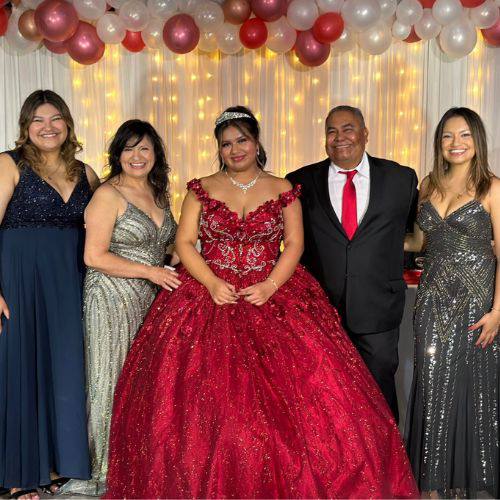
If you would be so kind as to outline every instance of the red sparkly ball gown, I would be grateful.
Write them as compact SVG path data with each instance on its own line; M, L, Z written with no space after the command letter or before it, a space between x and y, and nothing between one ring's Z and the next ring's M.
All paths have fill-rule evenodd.
M111 432L107 498L224 498L292 498L365 498L416 497L418 493L398 430L380 391L341 326L338 315L315 279L300 265L289 280L260 308L240 299L236 305L216 306L207 289L184 270L180 271L181 286L172 293L160 292L133 344L116 389ZM222 202L211 198L196 179L187 184L203 205L199 233L204 258L215 274L240 289L265 279L276 263L283 234L282 208L297 199L297 188L259 206L243 220Z

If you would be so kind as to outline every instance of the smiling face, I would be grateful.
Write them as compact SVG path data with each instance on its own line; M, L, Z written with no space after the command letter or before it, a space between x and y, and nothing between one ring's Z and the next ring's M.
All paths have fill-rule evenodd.
M236 172L242 172L253 169L258 167L256 159L257 155L257 144L250 136L246 135L236 127L230 126L223 130L219 148L219 152L223 161L227 169Z
M351 111L342 111L333 112L328 118L326 122L326 138L325 147L327 154L334 164L343 169L350 170L358 166L363 156L368 138L368 131Z
M460 116L454 116L447 120L444 125L441 140L441 144L442 154L445 160L452 165L465 165L469 166L476 153L475 146L471 131L469 126L464 118Z
M134 137L129 140L121 153L119 160L122 168L123 174L136 178L146 178L153 168L156 160L152 140L147 136L145 136L137 143L137 137Z
M64 143L68 135L68 127L62 116L61 112L52 104L46 103L39 106L35 111L34 115L28 128L28 133L31 143L42 152L51 152L58 151Z

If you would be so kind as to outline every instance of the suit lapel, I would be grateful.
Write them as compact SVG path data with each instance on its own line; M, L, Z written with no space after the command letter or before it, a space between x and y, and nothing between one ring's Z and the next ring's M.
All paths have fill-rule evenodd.
M336 214L332 206L329 194L328 183L328 179L330 163L330 159L326 159L318 167L315 178L315 186L319 202L328 217L341 234L347 239L347 237L343 227Z

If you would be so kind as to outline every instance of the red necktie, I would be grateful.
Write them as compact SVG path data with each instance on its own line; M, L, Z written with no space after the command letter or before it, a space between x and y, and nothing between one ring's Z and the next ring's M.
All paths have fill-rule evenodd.
M357 217L356 189L352 178L357 174L357 170L350 170L348 171L340 171L338 172L346 175L346 181L343 189L342 202L342 225L349 240L351 240L356 231L358 226Z

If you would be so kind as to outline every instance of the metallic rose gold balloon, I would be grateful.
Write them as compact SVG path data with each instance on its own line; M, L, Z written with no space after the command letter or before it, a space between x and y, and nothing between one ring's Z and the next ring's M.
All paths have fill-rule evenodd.
M34 15L35 15L35 11L30 9L22 13L19 19L18 23L18 27L20 32L25 39L32 41L40 41L43 37L39 32L36 26Z
M69 39L77 31L79 20L77 12L72 4L64 0L44 0L35 11L35 22L39 32L45 38L51 41L60 42Z
M487 43L491 45L496 47L500 47L500 18L494 25L489 28L481 30L483 36Z
M186 14L177 14L167 20L164 27L163 34L164 41L168 48L174 53L183 54L190 52L196 48L200 38L200 32L192 17Z
M66 43L68 53L71 57L73 59L81 64L88 65L93 64L99 60L103 56L105 49L105 45L100 39L97 34L96 29L93 25L85 22L80 22L75 33Z
M330 44L323 44L317 41L314 37L311 30L299 32L295 45L295 51L301 63L307 66L318 66L324 63L328 58L330 54Z
M249 18L251 14L251 8L249 0L225 0L222 6L226 22L237 25L241 24Z
M66 42L52 42L48 40L44 39L43 43L47 49L51 52L58 54L62 54L67 53L67 49Z
M286 14L287 10L287 0L251 0L251 7L255 15L266 22L270 22L278 20L282 16Z

